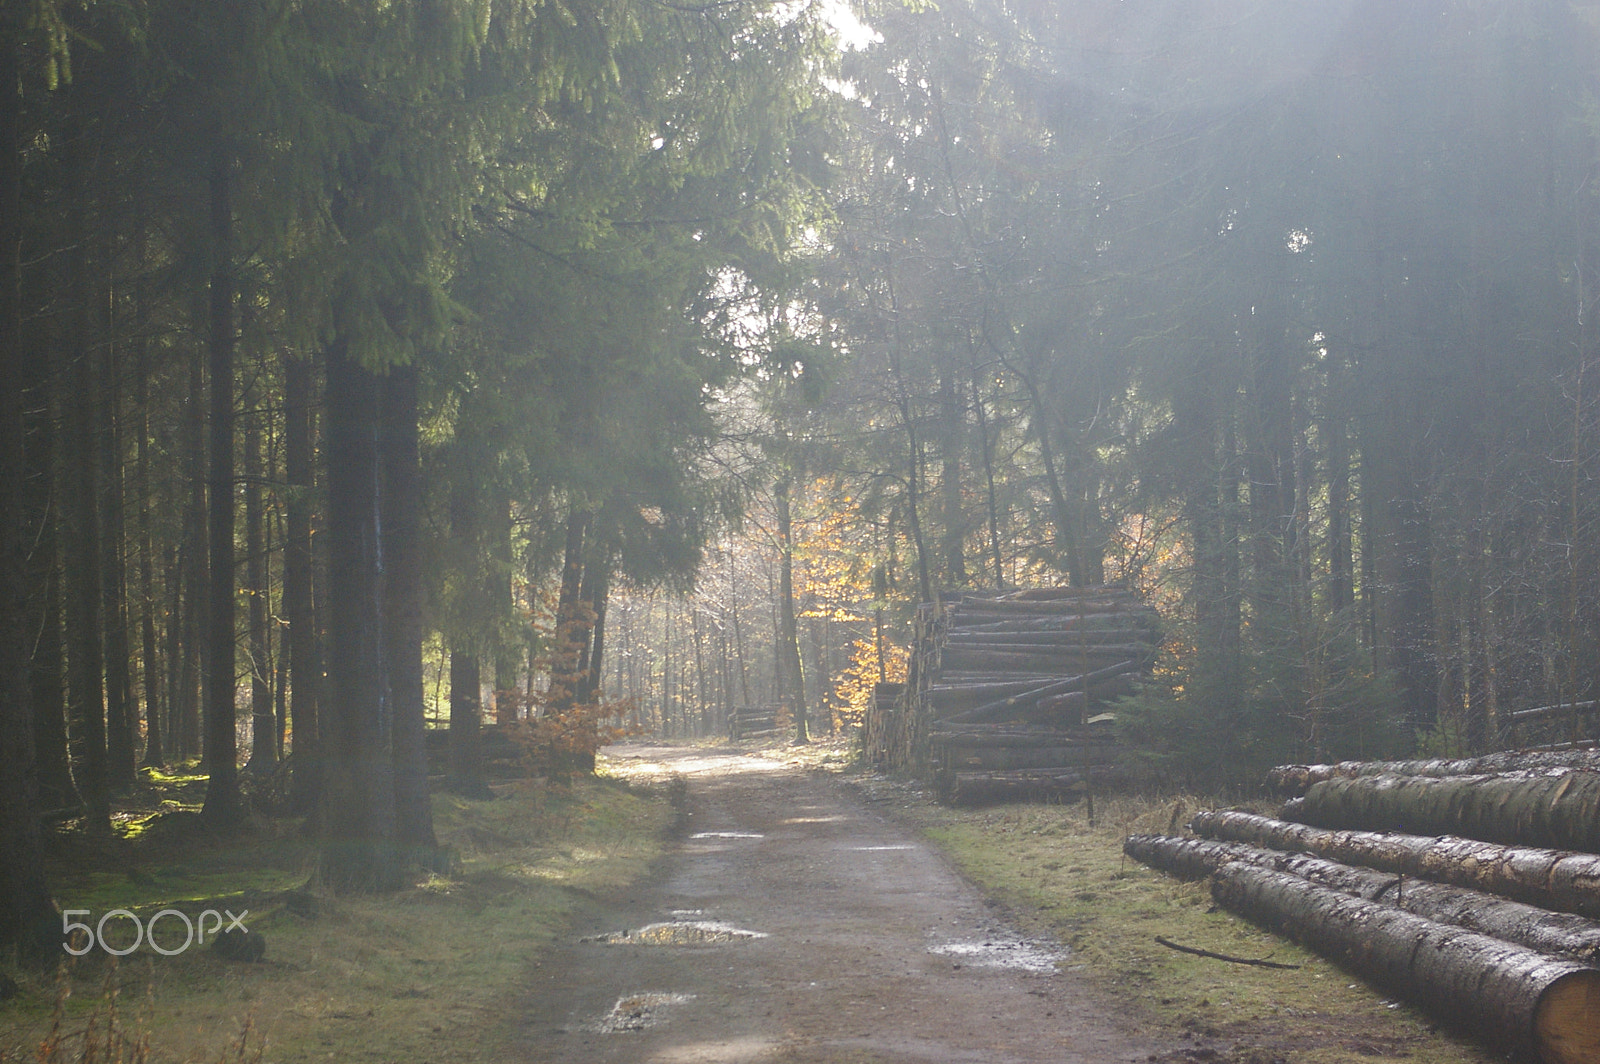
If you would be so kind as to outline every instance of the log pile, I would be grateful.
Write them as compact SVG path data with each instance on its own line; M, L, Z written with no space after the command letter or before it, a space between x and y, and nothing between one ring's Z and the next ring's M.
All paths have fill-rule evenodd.
M787 728L789 715L786 708L777 704L735 707L730 713L728 720L729 738L735 741L776 737Z
M903 705L902 698L906 685L902 683L879 683L874 685L873 705L865 720L865 752L867 763L875 767L884 768L890 764L890 753L896 742L897 734L903 726Z
M922 608L917 617L909 676L900 704L904 719L885 731L884 757L890 767L931 777L942 800L968 804L997 801L1074 799L1121 778L1115 766L1119 752L1104 709L1111 700L1132 693L1134 680L1153 664L1159 639L1158 616L1127 588L1084 587L964 595Z
M1331 764L1279 766L1269 771L1267 781L1270 789L1285 797L1301 797L1314 784L1331 779L1386 774L1409 776L1446 777L1541 769L1576 768L1600 771L1600 749L1585 744L1556 750L1530 751L1506 751L1470 759L1433 759L1402 761L1350 761Z
M1600 773L1591 748L1475 759L1279 767L1268 781L1273 788L1295 794L1279 819L1242 812L1203 812L1189 826L1199 838L1130 835L1123 848L1129 856L1184 878L1210 877L1217 903L1307 945L1384 988L1516 1053L1554 1064L1600 1060Z

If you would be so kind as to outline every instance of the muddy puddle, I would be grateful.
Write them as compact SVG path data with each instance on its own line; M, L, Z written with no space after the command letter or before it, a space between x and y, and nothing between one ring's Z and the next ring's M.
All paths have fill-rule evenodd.
M767 937L767 933L744 929L716 921L702 920L673 920L647 925L640 928L587 937L581 941L612 945L669 946L708 946L744 942Z
M618 999L608 1014L592 1025L592 1029L600 1033L608 1034L644 1031L657 1024L671 1007L692 1001L695 995L671 993L647 992L625 995Z
M958 942L929 947L929 954L951 958L953 967L999 969L1046 974L1054 974L1064 954L1058 949L1051 949L1039 944L1013 940L991 940L977 942Z

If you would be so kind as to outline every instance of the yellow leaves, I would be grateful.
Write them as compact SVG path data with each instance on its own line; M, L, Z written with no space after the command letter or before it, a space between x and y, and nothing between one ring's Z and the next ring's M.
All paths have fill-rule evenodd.
M850 663L834 687L836 711L841 724L849 726L862 722L873 701L874 686L880 681L878 646L874 640L862 639L852 643ZM884 682L904 682L907 674L909 655L908 648L885 642L883 650L883 670Z

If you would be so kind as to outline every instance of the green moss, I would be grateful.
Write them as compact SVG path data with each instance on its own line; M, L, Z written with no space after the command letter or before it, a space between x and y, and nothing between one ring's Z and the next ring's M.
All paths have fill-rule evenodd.
M641 788L601 778L558 789L537 782L508 785L499 801L470 802L448 794L434 797L435 835L460 856L458 869L421 880L414 889L377 897L315 897L315 916L287 904L283 892L307 884L315 859L313 844L288 835L187 851L170 843L126 846L139 873L101 869L56 877L63 907L90 909L93 919L116 907L147 915L167 907L193 912L202 906L250 908L249 926L268 943L265 964L223 961L202 948L163 958L142 950L120 963L122 1019L151 1033L153 1060L216 1059L249 1022L275 1062L346 1060L446 1059L472 1062L502 1059L514 1038L519 988L538 951L566 932L580 910L640 879L659 855L675 816L665 788ZM23 978L25 995L1 1006L0 1062L28 1060L49 1027L55 994L49 980ZM101 989L107 961L97 951L84 959L70 981L68 1027L80 1031L109 1004ZM148 992L148 1016L129 1019ZM137 860L156 853L161 862Z

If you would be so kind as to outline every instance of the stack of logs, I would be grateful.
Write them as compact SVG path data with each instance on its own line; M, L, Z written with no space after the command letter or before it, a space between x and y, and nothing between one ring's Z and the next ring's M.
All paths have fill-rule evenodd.
M1084 587L964 595L919 612L908 683L903 698L905 720L886 738L885 756L892 767L930 773L941 798L954 803L1075 798L1116 776L1117 749L1104 708L1109 700L1132 692L1134 678L1153 664L1158 640L1158 616L1126 588Z
M1189 824L1199 838L1135 835L1124 842L1128 856L1187 879L1210 876L1217 903L1304 943L1380 986L1516 1053L1554 1064L1600 1059L1600 749L1575 745L1566 748L1496 754L1485 758L1279 767L1269 775L1269 785L1291 797L1277 819L1243 812L1205 812Z
M873 704L865 719L865 750L868 763L880 769L891 765L891 751L904 727L904 710L903 695L906 688L904 683L875 683Z
M752 706L739 706L729 712L728 727L730 739L736 741L779 736L788 726L790 715L786 707L778 704L767 704Z

